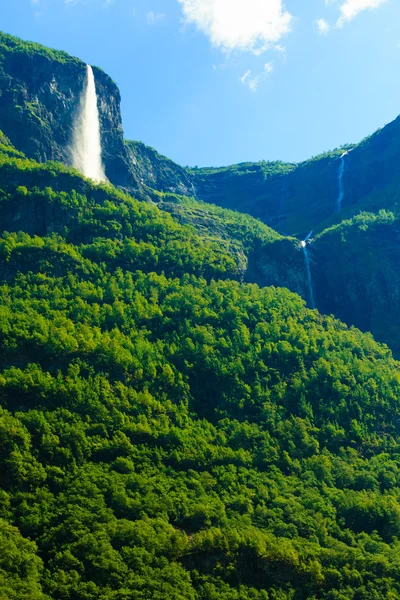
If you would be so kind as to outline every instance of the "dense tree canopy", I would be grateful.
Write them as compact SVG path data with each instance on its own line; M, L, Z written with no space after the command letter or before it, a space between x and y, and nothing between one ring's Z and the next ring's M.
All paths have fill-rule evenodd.
M109 186L95 186L74 172L54 164L38 165L21 157L0 137L0 213L3 226L0 249L0 600L371 600L400 598L399 558L400 548L400 370L387 347L376 344L372 338L307 308L302 299L286 290L240 283L240 268L229 249L151 206L136 201Z

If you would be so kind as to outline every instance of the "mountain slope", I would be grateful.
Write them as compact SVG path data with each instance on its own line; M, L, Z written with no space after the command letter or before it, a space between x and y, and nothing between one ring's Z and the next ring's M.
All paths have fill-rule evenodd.
M81 61L63 52L52 50L38 44L27 42L0 32L0 129L8 136L15 146L29 157L40 161L57 160L67 165L71 164L70 146L72 141L74 116L78 108L86 74L86 65ZM115 83L100 69L94 68L99 105L104 163L107 177L115 184L132 191L138 189L138 184L131 171L123 140L123 134L120 110L120 93Z
M225 279L239 274L231 253L153 206L136 201L109 186L95 186L74 171L53 163L41 165L23 158L1 137L0 183L3 232L0 239L0 474L0 588L7 598L45 600L102 600L131 598L147 600L275 600L400 598L398 563L400 527L400 447L399 426L400 368L388 349L358 331L308 309L299 297L283 289L263 288ZM232 215L230 228L241 222Z
M315 285L317 292L317 304L323 312L335 314L346 322L351 323L365 331L373 331L376 338L389 344L397 356L400 354L400 332L396 316L400 309L400 232L398 211L382 210L376 213L362 213L322 232L316 239L311 250L315 277Z
M125 141L126 146L133 170L141 184L149 188L162 192L170 192L186 196L195 196L195 191L193 184L193 178L186 168L181 167L166 157L160 154L154 149L141 142L135 141Z
M293 236L304 237L310 231L319 231L336 223L343 218L337 211L341 157L346 151L343 179L344 198L342 204L345 215L353 215L361 210L372 196L378 203L378 209L387 208L392 199L393 187L400 185L400 177L397 166L400 161L400 117L356 145L347 145L299 164L275 162L246 163L218 168L185 169L140 143L130 142L131 158L135 163L134 168L147 186L163 191L193 196L199 200L252 215L278 231Z
M173 215L179 222L190 225L195 228L202 238L212 240L223 245L225 249L238 258L238 262L242 264L242 280L262 286L267 286L271 285L289 288L306 298L308 294L304 258L296 239L280 235L260 221L248 215L226 209L210 204L201 202L174 194L153 193L152 196L160 209Z
M126 191L134 191L136 197L157 204L163 211L170 212L180 223L189 225L216 248L225 247L235 267L226 267L230 277L263 285L284 286L310 300L305 259L298 242L313 230L309 250L312 279L317 306L322 312L335 314L347 323L371 332L381 341L388 343L398 356L400 351L396 323L398 308L398 281L397 222L400 182L397 165L400 159L400 118L357 145L349 145L297 165L274 162L246 163L220 168L193 169L183 168L140 142L123 142L118 88L100 69L95 69L96 85L98 89L104 160L109 181ZM82 62L63 53L0 34L0 123L19 150L39 160L50 158L70 164L69 148L75 111L82 91L85 66ZM56 231L61 231L60 211L54 216L48 203L44 212L40 197L21 212L27 230L34 232L39 219L49 221ZM377 240L372 228L361 235L346 232L357 232L366 211L372 219L379 218L380 211L391 212L395 217L392 223L386 222L383 235ZM250 217L234 213L226 208L253 215L282 233L277 234ZM20 225L5 213L6 223L14 232ZM337 212L338 195L343 188L342 210ZM360 214L358 225L347 224ZM32 179L25 174L29 191Z
M396 323L400 308L398 272L400 240L398 233L398 221L400 194L400 178L397 166L400 160L400 117L353 148L348 146L348 154L341 159L344 148L296 166L271 164L269 174L262 165L242 165L220 169L200 169L190 171L196 197L257 215L265 222L274 224L278 230L292 231L304 238L309 230L313 229L312 243L309 247L314 291L317 305L321 312L335 315L347 323L372 332L378 340L388 343L398 357L400 352L399 333ZM288 236L267 245L257 242L258 250L250 254L245 279L264 285L281 285L309 298L304 259L294 238ZM212 230L213 226L207 220L207 213L216 214L215 206L206 207L199 202L196 209L199 228ZM338 173L343 160L343 206L339 213L336 209L339 191ZM160 207L176 214L180 211L175 203L161 203ZM170 180L173 190L177 179L182 182L181 171L177 170ZM274 168L289 169L287 174L274 173ZM190 215L180 215L181 220L190 222ZM152 163L153 173L158 167L157 161ZM168 178L163 180L163 188L168 187Z

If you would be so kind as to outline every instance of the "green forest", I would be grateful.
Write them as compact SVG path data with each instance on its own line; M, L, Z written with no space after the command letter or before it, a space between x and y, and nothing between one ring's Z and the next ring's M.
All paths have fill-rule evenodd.
M377 344L371 336L306 308L304 300L285 289L242 283L241 264L233 249L152 205L137 201L108 184L95 185L74 171L55 163L39 164L22 156L3 135L0 140L0 212L2 227L0 242L0 600L394 600L400 597L400 368L387 346ZM231 214L224 226L254 244L252 221ZM258 235L275 236L260 224ZM213 214L222 217L221 209L212 208Z

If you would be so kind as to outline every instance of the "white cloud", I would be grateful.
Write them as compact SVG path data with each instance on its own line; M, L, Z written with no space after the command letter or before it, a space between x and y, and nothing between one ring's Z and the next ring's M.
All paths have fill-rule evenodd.
M338 4L340 15L336 22L336 27L342 27L347 22L351 21L363 11L376 9L388 1L389 0L323 0L326 5ZM322 18L315 21L314 24L318 32L322 35L326 35L331 29L331 25L324 19Z
M151 10L147 14L147 23L151 25L153 25L162 20L167 16L163 13L157 13Z
M315 25L319 34L324 35L325 35L329 32L330 28L330 26L326 20L322 18L315 21Z
M268 74L272 73L274 70L274 66L272 62L267 62L269 63L265 63L264 67L264 71Z
M257 91L261 82L265 77L269 75L274 71L274 67L273 62L269 62L264 64L264 71L257 75L253 75L250 69L245 72L243 76L239 78L240 82L244 85L248 87L250 91L255 92Z
M340 26L356 17L359 13L365 10L372 10L377 8L388 1L386 0L346 0L340 7L341 15L337 23Z
M258 89L260 81L260 76L253 76L251 70L248 70L240 79L240 80L242 84L247 86L252 92L256 92Z
M241 83L244 84L245 84L251 75L251 70L248 70L240 79Z
M284 7L282 0L177 0L182 6L185 21L194 25L209 38L214 46L228 52L235 50L246 51L260 54L276 43L286 34L290 31L293 17Z

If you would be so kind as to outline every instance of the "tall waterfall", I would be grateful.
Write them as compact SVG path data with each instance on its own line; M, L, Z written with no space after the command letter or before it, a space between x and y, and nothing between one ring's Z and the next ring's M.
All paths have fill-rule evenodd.
M341 210L344 197L345 194L343 178L345 169L345 161L347 154L348 156L348 151L345 151L341 156L341 161L339 169L338 178L339 192L337 200L337 204L336 209L338 213Z
M106 181L104 170L101 157L101 148L100 125L97 97L94 75L91 66L87 65L85 88L81 98L79 110L76 116L74 125L72 151L71 149L73 166L77 168L83 175L98 182Z
M300 245L303 250L306 270L308 290L309 302L311 309L315 309L316 306L315 301L311 271L310 260L307 245L312 235L311 231L304 240L300 242Z

